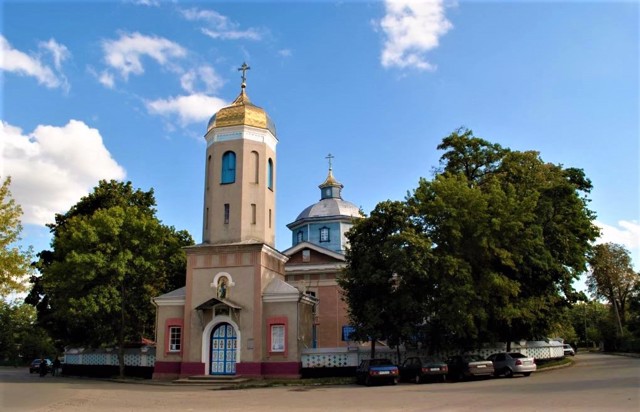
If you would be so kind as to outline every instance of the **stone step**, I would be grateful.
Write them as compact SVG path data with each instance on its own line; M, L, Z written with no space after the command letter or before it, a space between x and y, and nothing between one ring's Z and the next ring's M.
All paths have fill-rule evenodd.
M197 375L193 376L189 376L185 378L181 378L173 381L173 383L180 384L188 384L211 385L218 385L223 386L232 385L240 383L246 382L250 379L233 376L226 376L204 375Z

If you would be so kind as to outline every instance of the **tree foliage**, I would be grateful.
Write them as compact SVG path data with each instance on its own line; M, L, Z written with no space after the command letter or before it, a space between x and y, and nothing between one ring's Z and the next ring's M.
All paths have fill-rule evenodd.
M15 293L24 292L27 287L26 281L31 271L31 261L32 257L30 249L25 251L21 250L15 243L19 241L22 228L20 221L22 210L12 197L10 191L11 177L5 178L0 187L0 301Z
M427 334L426 343L433 347L447 346L470 347L482 342L510 341L546 336L562 316L564 307L578 298L571 284L586 269L587 255L598 232L592 222L594 216L587 206L591 184L581 170L545 163L535 151L513 151L474 136L471 131L461 129L446 137L438 148L446 151L441 159L441 168L431 180L421 179L418 186L403 203L387 210L386 222L398 219L404 224L394 227L394 236L420 239L420 259L413 259L408 266L393 253L403 249L376 236L387 231L375 214L356 224L349 235L350 249L347 254L348 269L344 281L347 303L365 298L367 291L377 298L384 290L372 289L370 284L380 271L389 276L391 267L402 272L408 290L424 292L408 298L409 306L418 310L410 318ZM380 306L371 305L360 310L374 314L384 311L387 298L379 300ZM355 321L365 322L367 316L351 317ZM372 255L361 257L362 252L374 251ZM377 324L367 324L379 331Z
M34 280L34 285L28 301L40 309L40 320L57 340L69 344L100 346L117 346L122 356L125 342L140 342L142 336L154 336L154 310L150 298L184 285L185 255L181 248L194 243L186 232L162 225L155 215L155 202L152 191L134 190L130 182L126 183L101 181L92 193L82 199L65 214L56 216L56 223L49 226L53 234L52 249L40 253L39 268L43 277ZM121 356L121 373L125 361Z
M629 251L624 246L614 243L596 244L589 260L591 271L587 279L587 285L593 297L606 299L610 303L618 324L618 332L622 335L622 329L626 324L626 317L629 299L640 284L640 274L633 270Z
M346 251L347 261L345 275L338 280L349 308L349 316L356 329L353 340L371 340L373 353L376 340L385 340L394 346L410 337L414 332L415 325L420 322L424 311L423 307L427 302L422 295L428 295L431 285L426 282L426 271L428 267L430 243L412 222L408 206L401 202L386 201L379 203L369 217L355 222L354 226L347 234L351 247Z

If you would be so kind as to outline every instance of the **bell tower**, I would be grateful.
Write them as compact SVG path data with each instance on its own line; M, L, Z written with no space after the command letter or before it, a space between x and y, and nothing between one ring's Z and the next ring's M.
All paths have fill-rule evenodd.
M275 248L275 216L276 150L277 141L275 126L265 110L253 104L246 93L246 71L251 68L244 63L238 70L242 72L241 92L230 105L221 109L210 119L205 137L207 143L206 158L203 218L203 244L264 243Z

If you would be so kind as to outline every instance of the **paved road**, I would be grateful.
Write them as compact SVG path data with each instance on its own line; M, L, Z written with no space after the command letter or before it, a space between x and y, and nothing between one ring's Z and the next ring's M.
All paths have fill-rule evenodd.
M287 387L220 391L201 387L185 387L122 383L84 379L31 375L24 369L0 368L0 410L4 412L23 411L202 411L310 411L474 411L478 410L533 411L640 411L640 359L598 354L579 354L573 367L535 373L530 377L507 378L455 383L366 387L351 385L343 386Z

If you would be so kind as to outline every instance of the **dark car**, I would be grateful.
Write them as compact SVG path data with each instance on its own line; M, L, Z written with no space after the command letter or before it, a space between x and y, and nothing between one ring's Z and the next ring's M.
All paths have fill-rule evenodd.
M445 381L448 370L447 364L440 360L426 357L408 357L399 368L400 374L400 380L405 381L419 383L427 381Z
M471 354L473 355L459 355L453 356L446 360L446 363L448 367L448 376L453 380L463 380L467 378L483 376L488 377L492 376L494 373L494 367L492 362L484 359L479 355Z
M495 369L495 376L503 375L507 377L513 377L514 374L522 374L525 376L530 376L532 372L535 372L537 368L534 358L525 355L517 352L512 352L508 353L497 353L490 355L487 359L492 361Z
M35 358L31 363L29 367L29 372L31 373L38 372L40 371L40 367L41 359L39 358ZM51 360L49 359L45 359L45 361L47 365L47 372L50 372L53 364Z
M368 386L374 383L382 383L397 384L399 377L399 368L387 359L369 359L362 361L356 370L356 382L359 384L364 384Z

